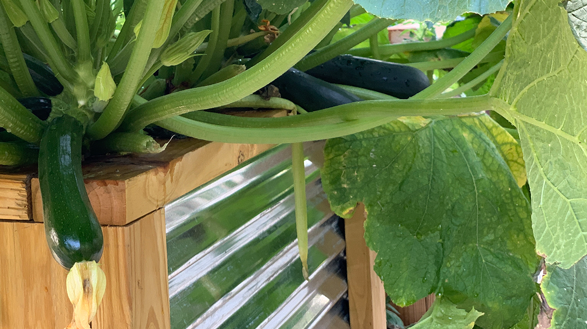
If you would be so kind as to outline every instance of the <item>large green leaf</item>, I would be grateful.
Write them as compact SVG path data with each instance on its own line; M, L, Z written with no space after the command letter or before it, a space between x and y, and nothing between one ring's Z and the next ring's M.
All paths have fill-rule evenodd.
M369 12L380 17L400 19L413 19L421 21L429 20L434 22L441 21L452 21L458 16L466 12L473 12L481 14L491 13L505 9L511 0L480 0L476 1L464 0L408 0L355 0L355 2L363 7Z
M473 307L470 312L455 307L457 306L444 298L438 298L433 304L429 315L422 319L410 329L470 329L474 327L475 322L483 313L476 311Z
M516 124L519 130L530 187L532 193L533 227L537 250L550 263L557 263L564 268L569 268L587 253L587 118L584 113L587 106L586 88L587 74L587 54L576 41L567 21L567 13L558 0L526 1L520 2L517 17L508 38L506 59L490 94L498 98L495 105L501 114Z
M542 290L550 307L555 309L551 323L551 329L578 329L587 327L587 258L584 258L569 269L563 269L553 265L547 267L547 274L544 278L542 284Z
M430 120L415 118L398 121L361 133L328 141L325 150L325 165L322 172L324 187L332 207L338 215L349 217L358 201L364 203L368 214L365 237L369 247L378 252L374 270L383 278L386 291L397 304L404 305L410 304L432 293L439 293L461 308L468 309L472 307L486 314L478 320L483 328L509 328L521 319L535 291L532 276L537 264L531 228L530 207L494 140L509 136L511 144L516 142L508 135L486 136L502 129L488 117L483 115L478 117L452 118Z

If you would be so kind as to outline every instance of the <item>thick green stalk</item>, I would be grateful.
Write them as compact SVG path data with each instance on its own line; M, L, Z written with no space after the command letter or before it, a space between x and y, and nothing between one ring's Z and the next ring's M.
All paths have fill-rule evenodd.
M97 0L96 3L95 16L94 20L90 29L90 40L93 45L96 42L99 32L102 28L104 24L108 24L109 17L107 16L111 14L109 6L110 6L110 1L106 0Z
M339 31L343 24L339 22L329 33L316 47L316 49L319 49L328 46L331 42L335 34Z
M229 38L234 7L234 0L226 0L220 7L220 23L216 45L213 52L210 57L210 61L200 78L205 79L217 71L221 66L227 46L227 42ZM196 82L192 80L191 82Z
M0 41L13 77L22 95L26 97L34 96L38 96L39 92L36 87L27 67L14 29L2 5L0 5Z
M292 171L294 187L295 206L296 226L298 245L300 259L302 263L303 275L307 281L309 277L308 264L308 243L307 212L305 174L303 143L294 143L291 145L292 151Z
M13 97L3 89L0 88L0 99L3 99L0 103L0 126L6 129L10 133L30 143L37 143L40 141L44 127L42 121L39 119L23 106Z
M407 63L406 65L419 69L423 71L431 71L437 69L445 69L452 68L456 67L465 61L469 57L462 57L458 58L454 58L437 61L429 61L423 62ZM488 54L482 59L477 62L477 64L492 62L498 61L504 58L505 53L502 51L496 51Z
M263 31L259 31L261 32L256 32L246 35L231 39L230 38L227 42L227 48L240 46L241 45L249 42L259 37L261 37L266 35L270 32ZM206 51L208 47L208 42L205 42L197 48L196 53L201 53Z
M459 95L483 82L490 76L499 70L503 64L503 60L492 67L485 72L480 75L467 83L451 91L442 94L437 97L441 98L446 98L455 96Z
M352 5L352 0L329 0L327 4L294 36L276 51L260 63L231 79L212 85L192 90L186 90L158 98L148 103L144 104L129 112L121 128L128 131L134 131L139 130L151 123L192 111L207 109L218 107L231 103L251 94L280 76L315 46L344 15Z
M159 153L165 150L166 145L162 146L150 136L140 133L130 133L113 133L101 140L92 143L92 149L99 153L127 153L152 154Z
M371 21L359 30L336 42L320 49L314 53L307 56L294 66L301 71L306 71L327 61L347 51L358 44L367 39L372 35L375 34L389 26L392 21L388 19L376 18Z
M247 63L247 67L251 67L255 65L263 60L276 51L288 41L297 34L297 32L309 22L318 12L318 11L324 7L328 0L316 0L309 8L302 13L298 19L297 19L266 48L261 54L257 56Z
M420 99L431 98L439 95L460 79L480 62L501 42L512 26L512 14L506 20L502 22L498 28L477 48L457 66L443 77L439 79L432 85L413 97L415 99Z
M161 62L159 61L158 61L146 72L141 80L138 85L137 91L146 83L148 79L152 76L163 66Z
M485 95L458 99L454 98L425 100L386 100L364 101L346 104L298 116L292 116L273 118L249 118L226 115L212 112L200 111L183 114L184 117L206 123L226 127L238 127L250 129L277 129L300 128L314 126L325 126L347 122L356 122L363 119L386 118L395 118L403 116L420 116L453 115L490 110L492 109L489 97Z
M378 33L369 37L369 41L370 49L372 53L373 58L376 59L380 60L381 58L381 54L379 50L378 39Z
M211 62L213 58L212 57L215 52L216 47L219 39L220 34L221 16L221 6L215 8L212 12L211 23L211 28L212 32L209 37L208 46L204 54L204 57L200 59L194 70L190 76L189 85L192 86L196 84L200 79L204 73L206 69Z
M371 90L358 87L338 84L335 84L338 86L363 99L366 100L383 100L388 99L386 100L397 99L394 97L386 94Z
M426 42L415 42L394 44L378 46L377 50L381 56L390 56L394 54L406 52L423 51L441 49L451 47L474 37L475 35L476 29L472 29L453 37L444 39ZM355 56L367 57L368 56L374 55L374 49L370 48L361 48L351 49L348 53Z
M221 82L229 79L239 74L240 74L246 70L246 66L242 65L231 64L221 69L207 78L198 83L196 87L201 87Z
M11 166L16 166L30 164L36 162L38 157L38 149L33 148L29 145L21 142L0 142L0 165Z
M294 128L266 128L262 129L256 128L229 127L200 122L192 120L180 116L166 119L156 122L157 125L174 132L198 139L228 143L266 144L269 143L295 143L340 137L356 133L382 125L389 122L396 117L375 118L365 119L318 126L313 126Z
M179 33L183 35L189 31L190 31L194 24L200 20L204 17L214 9L221 5L225 0L203 0L202 2L193 13L182 26Z
M77 63L83 63L91 61L91 48L90 35L87 18L85 3L83 0L71 0L72 4L76 28L78 50L77 53Z
M77 81L78 76L71 65L65 57L60 47L40 12L36 2L28 0L20 0L21 5L29 20L35 32L38 36L47 54L48 58L54 65L53 69L55 73L60 75L65 79L72 83Z
M49 61L49 58L47 52L44 48L39 38L36 34L30 22L27 22L25 25L21 26L18 30L22 35L23 38L19 41L23 43L21 48L35 57L45 62Z
M139 82L143 76L144 71L154 40L158 28L158 24L144 24L141 29L132 52L128 65L113 97L97 121L87 129L89 134L93 139L102 139L115 129L119 124L124 115L127 108L137 90ZM163 1L157 0L149 0L147 6L144 18L144 22L158 22L160 18L163 6Z

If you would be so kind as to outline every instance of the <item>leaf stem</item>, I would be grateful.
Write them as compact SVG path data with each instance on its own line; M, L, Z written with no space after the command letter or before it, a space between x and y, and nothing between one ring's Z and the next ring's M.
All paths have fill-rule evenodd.
M302 71L306 71L327 61L347 51L358 44L367 39L372 35L377 33L391 24L392 20L379 18L376 18L357 31L338 41L320 49L302 59L295 67L296 68Z
M302 115L277 118L250 118L238 117L209 112L198 112L199 121L193 120L186 117L173 117L155 123L167 129L190 137L217 142L258 144L269 143L295 143L346 136L382 125L402 116L408 116L455 115L483 111L491 109L491 98L485 95L458 99L416 100L401 100L367 101L352 103ZM192 116L191 113L184 116Z
M36 2L28 0L20 0L21 5L29 20L34 30L41 42L47 54L48 59L54 66L54 72L62 76L66 80L72 83L77 81L78 76L69 62L65 57L60 47L42 16L36 3Z
M194 70L190 76L189 81L189 85L192 86L196 84L200 79L204 73L206 69L211 62L213 58L212 57L215 52L216 47L218 42L220 33L221 17L221 6L217 6L219 7L214 8L211 15L211 28L212 32L209 36L208 45L204 54L204 57L200 59Z
M294 188L295 206L296 226L299 254L302 265L304 277L307 281L309 277L308 266L308 241L306 188L305 179L304 152L302 143L294 143L291 145L292 153L292 169Z
M116 56L120 50L124 48L127 43L127 41L131 39L135 27L144 15L145 13L146 7L148 0L135 0L133 4L129 14L117 38L108 55L108 58L112 58ZM147 24L150 25L159 25L153 22L159 22L159 18L156 20L152 20L153 24Z
M14 166L30 164L36 162L38 158L38 149L32 148L30 144L26 144L21 142L0 142L0 165L10 166Z
M91 48L90 35L87 18L85 3L83 0L71 0L75 22L76 29L78 50L77 53L77 59L78 63L85 63L91 60Z
M43 122L34 115L22 105L18 101L2 88L0 88L0 99L3 99L0 103L0 126L6 129L10 133L28 142L37 144L40 141L44 128Z
M377 49L381 56L386 56L388 57L394 54L407 52L423 51L441 49L451 47L474 37L475 35L476 29L472 29L467 31L453 37L439 40L424 42L415 42L395 44L385 45L379 46ZM365 57L374 55L374 49L370 48L361 48L351 49L348 53L352 55Z
M431 71L437 69L447 69L456 67L465 61L469 57L461 57L459 58L454 58L437 61L416 62L412 63L406 63L406 65L419 69L423 71ZM498 61L504 58L505 53L502 51L495 52L491 52L477 63L478 64Z
M33 96L38 96L39 92L36 87L25 62L14 28L7 15L3 6L0 5L0 41L13 77L22 95L26 97Z
M346 85L336 84L337 86L342 88L359 97L365 100L385 100L398 99L386 94L371 90L353 86Z
M376 59L380 60L381 59L381 55L379 50L378 41L378 33L374 34L369 37L369 45L370 45L369 49L371 50L373 58Z
M193 111L219 107L231 103L251 94L274 80L281 75L315 46L344 15L352 5L352 0L329 0L325 6L297 33L281 47L257 65L230 79L216 84L195 89L182 91L161 97L140 106L129 112L121 128L128 131L137 131L149 124L160 120Z
M451 91L442 94L437 97L442 98L446 98L451 97L462 94L464 92L476 86L486 80L490 76L496 72L501 68L503 64L503 60L497 64L493 66L485 72L467 83Z
M143 154L154 154L159 153L165 150L165 146L162 146L150 136L140 133L130 133L113 133L101 140L92 143L92 150L101 153L109 153L113 152L120 153L124 153L129 152Z
M500 25L488 38L457 66L443 77L439 79L432 85L419 93L412 98L419 99L431 98L439 95L453 84L463 77L468 72L480 62L500 43L512 26L512 14L506 19Z
M127 108L137 90L138 84L143 77L144 69L150 53L159 24L143 24L136 41L127 67L113 97L110 101L97 121L88 128L88 134L94 139L99 139L103 138L115 129L119 124L124 115ZM144 18L144 22L158 22L160 18L163 7L163 1L157 0L148 0Z

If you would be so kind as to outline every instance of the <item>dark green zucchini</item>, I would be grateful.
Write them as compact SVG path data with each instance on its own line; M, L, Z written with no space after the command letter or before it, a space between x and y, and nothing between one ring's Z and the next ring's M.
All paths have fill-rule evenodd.
M41 120L47 120L50 114L52 107L52 103L50 99L45 97L28 97L19 99L19 102Z
M290 68L288 71L271 83L278 88L282 98L287 99L298 105L309 112L315 111L339 105L363 100L339 87L311 76L294 68Z
M315 77L331 83L348 85L373 90L393 96L402 99L406 99L413 96L428 87L430 83L426 74L418 69L405 65L349 55L340 55L331 60L311 69L305 72Z
M103 250L103 237L100 225L92 208L84 185L81 164L82 142L84 129L78 119L65 115L53 120L46 129L41 141L39 153L39 178L43 204L45 234L50 251L57 262L68 270L77 262L86 261L99 261Z
M52 71L50 67L41 61L30 55L23 53L24 58L34 83L41 92L49 96L55 96L59 94L63 91L64 87L55 76Z

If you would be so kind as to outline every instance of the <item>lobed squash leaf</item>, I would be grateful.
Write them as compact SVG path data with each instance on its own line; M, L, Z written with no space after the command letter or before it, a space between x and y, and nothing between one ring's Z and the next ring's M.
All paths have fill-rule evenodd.
M440 294L459 308L469 310L473 307L484 314L477 322L483 328L509 328L521 320L536 290L532 277L538 263L532 235L530 207L508 165L508 153L503 149L516 143L503 129L485 115L460 118L404 119L361 133L327 141L325 152L325 163L322 173L324 188L334 211L340 216L349 217L356 204L362 201L368 214L365 226L365 236L368 246L378 253L374 268L384 282L386 291L397 305L408 305L432 293Z

